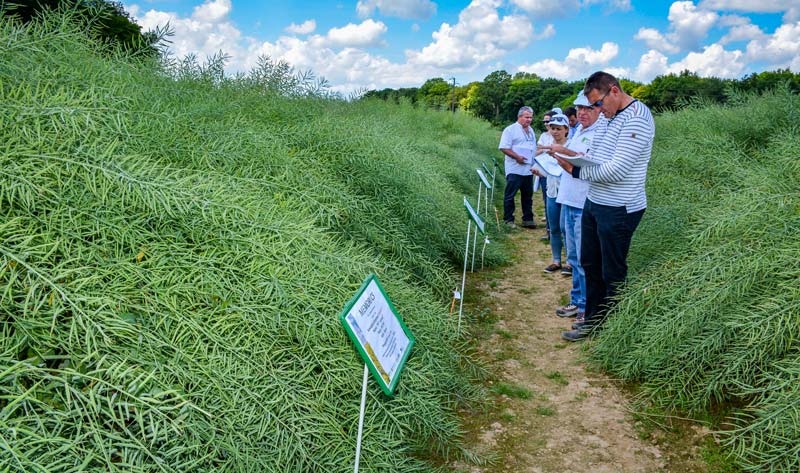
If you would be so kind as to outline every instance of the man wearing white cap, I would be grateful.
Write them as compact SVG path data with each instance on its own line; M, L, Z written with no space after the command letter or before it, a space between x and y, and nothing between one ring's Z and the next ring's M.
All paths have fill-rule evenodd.
M562 158L557 158L564 169L574 177L589 181L589 188L582 216L581 255L580 261L585 272L587 289L585 322L576 329L563 333L562 337L570 342L585 338L591 330L602 324L627 276L627 256L633 235L645 211L646 206L645 183L655 132L654 120L648 107L624 92L619 82L613 75L599 71L589 77L584 87L584 92L589 102L609 119L607 131L585 156L599 164L579 167ZM551 153L576 154L562 146L551 146Z
M576 323L583 323L586 304L586 283L584 270L580 264L581 224L582 213L590 182L574 178L570 173L564 172L561 177L561 181L556 202L561 205L566 243L568 264L572 266L572 288L570 294L570 303L557 309L556 314L561 317L567 317L576 316ZM574 101L578 122L574 132L566 147L577 153L587 153L591 149L593 141L601 138L606 129L607 122L599 110L592 107L582 90Z

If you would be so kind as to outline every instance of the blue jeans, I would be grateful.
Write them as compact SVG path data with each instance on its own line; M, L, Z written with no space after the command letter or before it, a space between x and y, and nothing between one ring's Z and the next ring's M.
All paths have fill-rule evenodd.
M546 177L540 177L540 186L543 202L543 207L545 210L545 215L546 227L549 232L549 218L547 214L547 196L546 198L547 181Z
M584 270L580 263L581 251L581 219L583 211L582 209L566 205L562 205L562 213L567 252L567 261L572 267L572 288L570 294L570 303L578 307L579 312L585 312L586 306L586 280Z
M560 225L561 213L561 204L556 203L556 198L546 197L546 213L550 238L550 244L554 262L561 264L561 256L563 245L561 234L563 233Z
M597 204L587 199L584 207L581 221L582 229L580 262L585 272L586 282L586 322L592 325L602 323L608 311L613 305L616 296L627 276L627 257L633 235L644 213L644 209L633 213L627 213L626 207L614 207Z
M515 174L508 174L506 177L506 183L504 197L504 213L503 220L506 222L514 222L515 202L515 196L519 190L521 194L521 204L523 216L523 222L534 221L532 206L533 182L533 175L524 176Z

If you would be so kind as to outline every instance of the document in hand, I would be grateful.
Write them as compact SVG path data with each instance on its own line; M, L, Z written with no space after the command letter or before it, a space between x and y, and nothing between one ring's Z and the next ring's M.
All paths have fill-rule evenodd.
M559 153L554 153L559 157L567 160L575 166L581 166L579 167L589 166L593 166L598 165L603 163L601 161L593 160L589 158L585 155L575 156L569 156Z
M563 169L553 157L546 153L542 153L533 157L538 165L550 176L556 177L560 176Z

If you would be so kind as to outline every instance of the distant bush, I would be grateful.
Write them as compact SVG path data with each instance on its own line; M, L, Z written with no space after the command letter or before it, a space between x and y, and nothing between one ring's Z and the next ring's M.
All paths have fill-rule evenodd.
M452 263L461 261L465 221L461 195L474 192L474 168L494 150L497 134L478 120L367 101L353 103L323 98L271 62L258 75L224 78L215 68L190 61L161 67L152 60L100 54L80 29L57 19L22 26L0 19L0 363L0 471L341 471L353 462L362 364L337 320L338 313L368 273L375 272L418 341L394 399L370 389L361 464L363 471L430 471L429 457L463 457L454 407L481 394L468 381L481 372L464 354L447 313L449 290L455 286ZM489 262L500 262L504 256L490 244Z
M724 402L739 407L728 420L734 427L723 432L744 469L758 471L798 471L800 465L800 289L800 129L797 125L800 98L784 90L760 96L733 95L731 107L697 104L681 112L665 113L657 119L657 132L648 185L649 206L631 252L632 281L596 344L591 346L592 355L611 371L627 379L641 381L650 398L664 406L702 413Z

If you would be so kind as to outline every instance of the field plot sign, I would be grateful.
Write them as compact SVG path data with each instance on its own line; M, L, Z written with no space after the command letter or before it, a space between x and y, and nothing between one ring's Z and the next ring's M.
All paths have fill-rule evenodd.
M415 342L414 337L405 325L374 274L371 274L364 282L359 290L340 315L340 319L349 337L354 344L376 381L386 395L392 395L406 361Z
M471 205L466 197L464 197L464 206L467 212L469 217L476 225L481 233L485 233L485 224L481 217L480 217L476 211Z

